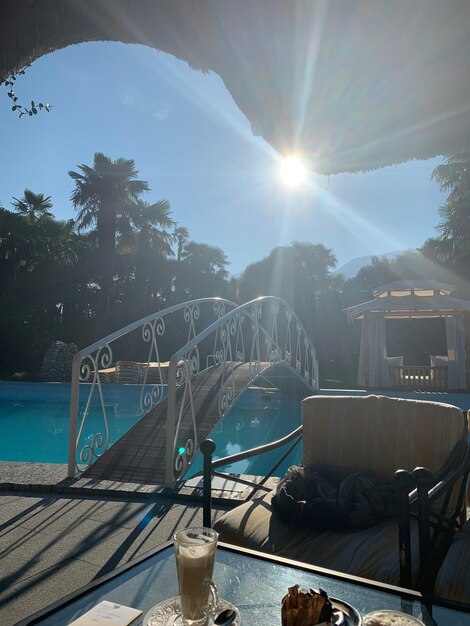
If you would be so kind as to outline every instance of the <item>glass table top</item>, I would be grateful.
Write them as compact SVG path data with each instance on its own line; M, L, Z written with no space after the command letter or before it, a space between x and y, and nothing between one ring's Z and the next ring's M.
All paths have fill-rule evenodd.
M366 585L340 574L329 575L320 571L310 571L278 561L272 561L262 555L256 556L223 545L218 547L214 578L221 597L236 605L240 612L242 625L276 626L281 624L281 600L290 586L297 584L305 588L322 588L333 598L339 599L353 606L362 615L381 609L401 610L420 618L429 626L470 626L470 614L439 606L433 606L432 617L416 595L401 596L390 589L381 589L372 585ZM69 600L67 604L46 617L24 622L20 624L38 624L42 626L65 626L103 600L114 602L141 609L144 614L131 625L141 626L145 615L154 605L178 594L174 551L171 543L153 555L110 579L100 583L97 587Z

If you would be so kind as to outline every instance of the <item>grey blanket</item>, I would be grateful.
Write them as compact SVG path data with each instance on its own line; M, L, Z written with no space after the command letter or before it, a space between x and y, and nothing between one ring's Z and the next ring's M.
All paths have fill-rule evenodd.
M372 473L365 470L342 470L329 466L309 466L305 468L292 466L280 482L272 501L281 518L287 522L302 524L322 530L345 530L372 526L384 519L397 514L397 491L392 483L381 480Z

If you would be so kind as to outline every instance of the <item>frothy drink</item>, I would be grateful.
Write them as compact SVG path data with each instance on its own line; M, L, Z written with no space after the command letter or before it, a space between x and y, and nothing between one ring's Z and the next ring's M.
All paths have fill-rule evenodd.
M207 617L205 610L208 606L210 589L208 583L212 581L218 533L210 529L199 528L180 530L174 537L175 542L176 560L180 597L181 609L184 622L188 624L204 624Z

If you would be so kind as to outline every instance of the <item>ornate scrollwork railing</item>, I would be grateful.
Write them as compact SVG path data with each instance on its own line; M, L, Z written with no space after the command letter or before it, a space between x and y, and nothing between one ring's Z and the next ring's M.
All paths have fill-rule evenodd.
M201 372L201 363L205 363L205 371L217 369L218 396L217 401L219 416L224 416L242 389L237 389L235 371L239 363L248 363L248 385L260 375L262 370L277 363L284 363L294 375L302 377L313 390L319 389L318 366L315 349L303 326L293 310L285 301L275 297L261 297L236 308L219 317L216 321L196 336L172 356L169 363L167 417L166 466L166 486L171 487L185 472L197 450L199 444L195 402L196 387L193 383L194 377Z
M161 358L162 341L169 347L165 350L170 354L174 349L174 336L179 337L180 344L191 342L203 328L227 314L227 310L236 308L235 303L219 298L203 298L173 306L146 317L94 343L76 354L72 366L68 476L73 477L77 471L82 472L98 458L108 448L111 436L105 394L106 382L126 382L135 385L137 401L136 414L146 414L160 401L166 392L166 382L167 366ZM177 372L182 379L199 369L199 354L197 344L191 354L190 374L186 374L187 364ZM102 424L96 433L89 426L89 417L93 403L98 405ZM129 361L129 354L133 355L133 360Z

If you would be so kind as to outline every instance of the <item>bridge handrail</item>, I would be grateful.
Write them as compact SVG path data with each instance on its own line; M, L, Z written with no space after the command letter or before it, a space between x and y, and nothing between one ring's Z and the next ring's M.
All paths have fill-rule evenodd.
M290 305L284 299L273 296L261 296L241 305L234 305L237 307L214 322L171 356L170 361L170 368L172 363L175 363L175 367L181 357L211 334L219 327L225 324L242 311L258 303L262 303L268 301L274 301L284 305L287 308L291 309ZM308 337L306 330L295 313L293 313L304 335ZM254 314L247 311L247 313L251 318ZM263 333L266 335L268 334L266 330L262 328Z
M260 334L265 335L265 361L270 363L285 362L292 365L292 360L295 355L295 369L304 377L314 390L318 389L318 365L315 348L302 324L290 305L284 300L275 296L262 296L239 306L220 317L172 355L169 363L166 442L166 487L173 487L175 482L175 471L182 476L197 450L197 430L191 383L192 377L201 370L199 366L199 349L200 343L214 333L214 363L221 366L229 372L227 378L232 378L231 387L227 394L223 394L224 375L221 376L221 385L219 401L219 413L221 418L234 399L233 366L229 367L227 363L242 360L237 358L242 354L245 361L242 325L245 316L251 320L253 336L249 361L250 365L251 381L259 375L259 365L262 361L261 357ZM177 441L181 423L184 418L183 409L185 402L190 407L194 440L190 439L177 449ZM284 349L279 344L277 318L281 306L285 309L287 326ZM260 323L264 304L271 304L272 325L269 330ZM178 417L176 413L176 392L179 387L183 387L183 397ZM297 340L294 350L290 330L294 321ZM234 351L230 337L236 335ZM238 349L239 335L242 343L240 355ZM218 340L221 348L216 350ZM300 339L303 336L303 346Z
M158 318L164 317L190 305L194 305L209 302L222 302L235 307L239 306L235 303L226 299L218 297L208 297L184 302L172 306L157 312L151 314L132 323L127 325L121 329L110 334L78 352L74 355L74 359L82 358L97 349L104 346L109 343L128 334L141 326Z
M154 352L156 357L156 362L160 364L156 335L162 336L165 328L165 318L181 310L198 311L200 305L213 304L215 316L224 314L226 306L236 308L237 304L227 299L218 297L208 297L180 303L146 316L96 341L75 354L72 363L70 413L70 423L68 458L68 477L74 477L77 470L82 472L107 449L109 442L109 428L106 408L101 383L100 369L105 369L112 365L113 357L110 345L115 341L124 337L137 329L142 328L143 340L151 343L148 359L149 364ZM79 466L77 462L77 454L80 440L89 410L95 388L98 392L103 416L105 433L97 433L93 435L92 441L84 446L79 455L83 465ZM80 382L90 382L91 384L83 416L78 431L79 390ZM194 323L194 315L190 313L188 319L190 325L189 334L193 336L197 335ZM162 384L160 384L157 395L154 394L155 387L146 395L153 395L156 403L162 396ZM144 391L145 379L142 386L141 405Z

